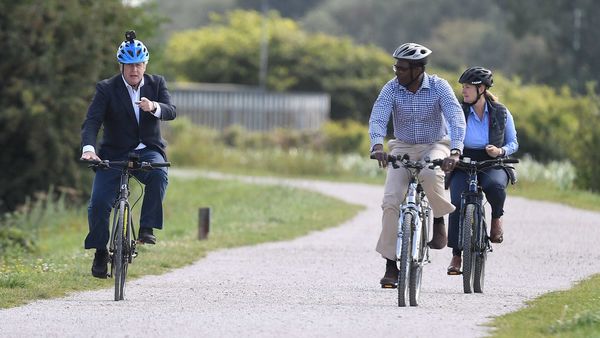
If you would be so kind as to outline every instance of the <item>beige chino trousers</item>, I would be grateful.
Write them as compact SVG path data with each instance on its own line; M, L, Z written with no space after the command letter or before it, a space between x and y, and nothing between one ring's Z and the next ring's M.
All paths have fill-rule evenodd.
M407 170L401 167L397 169L388 164L382 207L383 212L382 223L382 230L375 250L384 257L391 260L396 260L396 245L400 206L406 195L409 181ZM444 172L438 167L430 170L427 166L419 173L419 178L432 209L434 217L441 217L452 212L455 208L451 203L444 189ZM397 156L408 154L411 160L423 160L428 156L431 160L447 158L450 154L449 139L444 139L432 144L409 144L396 140L389 141L388 145L390 154Z

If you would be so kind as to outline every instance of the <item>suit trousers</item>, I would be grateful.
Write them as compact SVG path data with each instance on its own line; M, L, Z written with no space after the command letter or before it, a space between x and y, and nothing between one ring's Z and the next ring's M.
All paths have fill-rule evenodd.
M97 170L94 178L91 197L88 207L88 218L89 232L85 240L85 249L98 248L106 248L109 238L109 223L111 210L118 196L121 171L112 169L106 170ZM168 183L167 167L146 171L134 171L133 175L144 185L144 197L141 210L140 228L152 228L163 229L163 211L162 204ZM164 157L158 152L147 147L136 151L140 156L140 161L151 162L165 162ZM128 158L109 159L112 161L126 160Z
M383 212L382 223L382 230L375 250L385 258L392 260L396 260L396 246L400 206L404 199L408 189L409 177L407 170L402 167L395 169L389 164L387 171L382 208ZM444 172L438 167L431 169L427 167L420 171L419 178L432 209L434 217L441 217L451 212L455 209L446 195L444 187ZM427 157L432 160L445 158L449 156L450 150L448 138L432 144L409 144L396 140L392 140L387 144L391 155L401 156L407 153L411 160L423 160Z

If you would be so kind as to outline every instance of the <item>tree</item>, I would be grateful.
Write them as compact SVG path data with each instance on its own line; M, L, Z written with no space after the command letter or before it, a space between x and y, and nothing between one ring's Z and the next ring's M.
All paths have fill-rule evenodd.
M530 54L521 67L523 77L557 86L566 84L580 93L586 93L586 82L595 80L600 71L600 46L597 42L597 38L600 34L600 27L594 21L600 14L600 7L596 1L590 0L559 0L553 1L535 0L527 1L509 0L503 1L496 0L497 4L509 14L508 28L519 38L529 35L538 36L543 40L548 52L544 54ZM527 67L538 64L542 66L531 69Z
M349 39L335 37L319 33L313 34L302 31L293 20L282 18L276 11L270 11L268 21L269 57L267 87L272 90L281 91L324 91L330 93L332 100L332 119L350 118L363 121L367 120L374 100L384 83L393 77L391 56L377 47L356 45ZM259 59L262 17L258 12L237 10L225 16L213 16L213 25L204 28L174 34L168 42L167 48L173 56L164 62L166 69L180 80L199 82L230 83L253 85L259 85Z
M81 182L81 174L84 170L75 162L80 154L79 130L96 81L116 71L115 53L119 42L123 40L123 32L145 18L137 8L127 8L118 0L97 1L76 0L18 1L0 0L0 40L2 44L0 51L0 73L4 79L0 82L0 163L4 173L0 177L0 212L13 210L36 191L47 191L49 186L77 187Z

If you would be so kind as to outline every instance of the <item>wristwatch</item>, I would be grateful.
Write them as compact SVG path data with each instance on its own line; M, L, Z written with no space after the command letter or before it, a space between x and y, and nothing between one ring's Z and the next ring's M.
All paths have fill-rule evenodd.
M460 156L461 155L461 151L458 149L451 149L450 154L452 156L456 155Z

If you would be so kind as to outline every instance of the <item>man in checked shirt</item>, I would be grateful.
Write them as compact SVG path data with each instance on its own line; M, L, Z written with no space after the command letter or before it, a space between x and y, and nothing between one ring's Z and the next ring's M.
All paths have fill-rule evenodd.
M390 116L393 120L394 138L388 142L389 152L393 155L401 155L408 154L411 160L434 159L445 158L441 169L423 169L420 174L420 179L433 211L434 221L434 232L432 241L427 244L433 249L441 249L446 246L447 238L443 216L451 212L455 209L444 193L444 171L452 171L462 151L466 125L462 109L456 97L447 81L436 76L425 73L425 66L432 51L421 45L413 43L405 43L398 47L393 54L396 61L393 67L396 77L385 84L373 106L369 122L369 130L372 154L378 161L381 168L387 167L387 155L384 151L383 144ZM408 177L406 171L389 168L387 174L382 205L383 213L382 222L383 226L376 249L386 260L386 272L380 283L383 288L393 288L397 286L398 272L396 261L396 248L399 207L403 200L408 186Z

